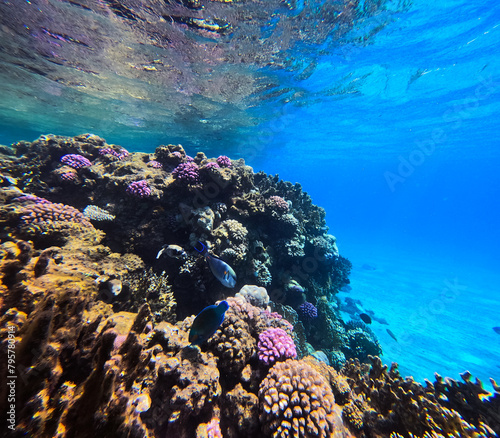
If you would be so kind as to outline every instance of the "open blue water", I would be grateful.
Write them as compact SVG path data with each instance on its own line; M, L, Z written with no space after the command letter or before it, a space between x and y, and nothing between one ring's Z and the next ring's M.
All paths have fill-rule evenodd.
M491 329L500 325L500 155L498 134L500 107L500 4L495 1L438 0L431 2L419 0L404 2L361 2L352 27L346 32L290 46L286 32L272 34L270 23L258 25L258 31L270 32L276 47L290 55L291 67L249 61L245 66L215 61L213 71L202 70L176 78L175 88L148 75L162 53L156 46L150 55L133 58L127 51L139 50L121 27L119 37L122 44L112 51L104 35L99 41L103 57L86 58L85 49L78 47L81 64L59 61L65 71L58 70L55 60L70 59L69 43L51 35L66 35L55 22L49 33L33 30L36 22L21 18L10 21L28 30L18 38L13 24L2 28L2 47L13 52L1 57L0 143L6 144L21 139L32 140L45 133L72 135L90 131L134 151L152 151L160 143L182 143L191 154L200 149L212 157L224 153L234 158L244 157L249 165L293 182L300 182L316 204L325 207L330 232L337 237L341 253L354 263L350 292L341 295L361 300L363 306L389 322L387 326L374 321L373 328L383 346L385 362L398 361L403 374L432 380L434 371L455 378L466 369L486 382L489 376L500 380L500 336ZM20 48L30 40L54 46L40 58L22 59ZM19 2L29 17L33 3L43 15L51 3ZM224 51L208 37L207 59L214 59ZM73 9L69 4L63 14L91 19L92 12ZM48 76L41 76L25 66L38 63L52 70ZM73 38L85 42L92 36L74 31ZM136 76L129 73L148 63L148 68ZM298 5L289 14L301 18ZM396 335L397 342L386 333L387 327ZM314 8L315 2L305 2L302 7ZM209 87L203 81L203 75L210 75ZM259 56L249 48L248 57Z

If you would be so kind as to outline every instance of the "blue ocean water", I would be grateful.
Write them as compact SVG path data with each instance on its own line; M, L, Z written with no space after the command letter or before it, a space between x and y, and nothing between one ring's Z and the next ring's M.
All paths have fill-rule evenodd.
M18 39L12 26L2 27L0 142L5 144L22 139L31 140L48 132L68 136L90 131L134 151L152 151L159 143L181 143L191 153L201 150L211 157L220 154L244 158L254 169L280 175L282 179L300 183L316 203L326 209L329 231L337 237L340 252L354 263L350 291L342 294L362 301L364 307L389 322L389 326L374 322L372 327L382 343L384 362L398 361L403 372L418 379L432 379L435 371L454 378L467 369L486 382L489 376L500 379L500 337L491 328L500 325L499 309L500 187L500 155L497 130L500 107L500 60L497 51L500 41L500 5L495 1L360 2L350 29L294 45L286 42L286 32L268 37L286 54L285 60L264 63L250 62L245 67L224 62L221 46L202 40L208 59L220 58L211 71L194 69L175 80L175 87L147 76L153 68L160 70L162 52L155 45L150 54L129 59L125 52L139 49L128 33L120 28L121 45L114 50L105 35L94 45L106 48L101 58L90 59L79 44L78 62L70 63L69 41L80 41L89 46L92 36L83 32L70 38L64 29L37 32L26 17L16 22L27 31ZM50 74L33 73L37 58L22 60L24 38L51 44L39 62ZM33 4L44 14L52 3L22 2L28 17ZM211 76L210 86L198 81L205 74ZM277 23L258 26L264 34ZM289 15L300 17L301 11L297 4ZM325 4L305 1L303 8ZM386 327L397 336L397 342L387 334ZM83 17L90 20L92 14L85 9ZM80 12L68 9L64 14L74 15ZM248 57L259 55L248 49Z

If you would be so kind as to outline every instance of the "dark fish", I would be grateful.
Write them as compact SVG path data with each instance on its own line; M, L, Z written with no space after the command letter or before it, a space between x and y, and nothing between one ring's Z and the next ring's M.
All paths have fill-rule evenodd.
M202 249L194 248L203 256L204 256L213 274L225 287L232 288L236 285L236 275L233 269L225 262L221 259L208 253L206 246L202 242L198 242Z
M363 322L367 324L371 324L372 320L370 316L369 315L365 313L360 313L359 316Z
M498 334L500 334L500 327L496 326L498 327L493 327L493 330Z
M211 305L202 310L196 317L194 320L189 333L189 342L193 345L200 345L211 337L217 330L223 322L226 310L230 307L227 301L222 301L217 305Z
M386 329L387 332L397 343L398 341L396 337L393 332L389 329Z

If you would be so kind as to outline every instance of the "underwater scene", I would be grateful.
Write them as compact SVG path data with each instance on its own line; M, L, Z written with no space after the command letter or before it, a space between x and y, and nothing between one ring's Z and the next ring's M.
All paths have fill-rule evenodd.
M497 437L500 433L500 158L498 129L500 109L500 3L488 0L65 0L3 0L0 11L0 437L117 438L386 438Z

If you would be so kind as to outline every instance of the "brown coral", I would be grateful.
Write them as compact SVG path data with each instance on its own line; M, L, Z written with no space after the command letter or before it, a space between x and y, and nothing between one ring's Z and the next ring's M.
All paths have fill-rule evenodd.
M344 414L354 427L358 426L361 417L356 408L363 412L363 430L368 432L368 436L388 436L395 433L403 433L418 437L436 436L485 437L494 437L493 431L480 420L476 426L466 422L458 412L442 406L436 397L432 385L423 386L408 377L403 380L397 369L397 364L393 363L390 369L377 357L368 356L372 364L369 371L356 360L350 360L341 372L347 377L353 393L363 398L364 403L356 399L351 405L344 410Z
M251 329L247 321L242 318L241 312L232 307L226 312L224 321L219 329L209 341L209 345L220 359L219 366L224 370L230 373L240 373L256 350L256 340L251 334Z
M278 437L322 437L326 438L345 436L346 431L339 416L331 389L325 379L308 364L304 361L288 359L284 362L274 365L270 370L268 375L260 385L259 396L261 403L261 411L260 420L263 426L263 431L267 436Z
M83 226L92 226L85 216L78 210L68 205L57 203L48 202L46 203L33 204L25 206L21 210L21 221L26 225L32 225L30 224L40 225L44 223L59 222L71 222L78 223Z
M230 258L230 261L237 264L242 262L246 259L248 251L248 232L247 228L237 221L232 219L227 219L220 224L214 231L213 234L215 238L216 245L220 248L221 256L226 258Z
M346 377L339 373L332 367L318 360L312 356L306 356L303 360L311 366L316 371L322 375L330 385L335 398L336 403L340 405L347 403L352 396L351 393L351 389L347 381Z
M222 411L225 418L229 420L227 426L227 432L223 435L226 437L237 437L252 436L258 431L259 427L258 419L259 417L259 401L257 396L251 392L246 391L239 382L234 389L223 395L222 400Z

